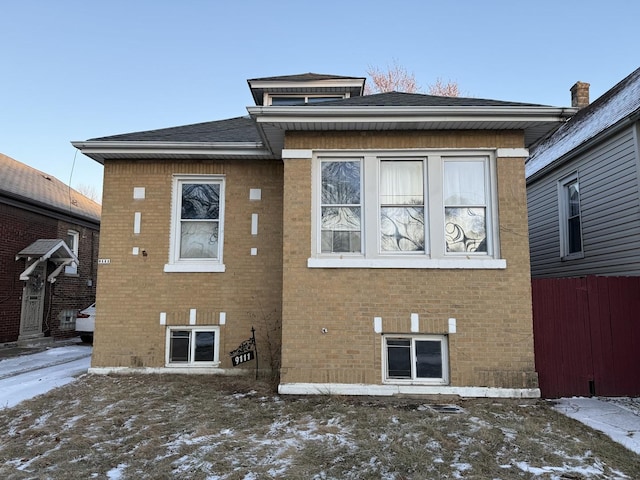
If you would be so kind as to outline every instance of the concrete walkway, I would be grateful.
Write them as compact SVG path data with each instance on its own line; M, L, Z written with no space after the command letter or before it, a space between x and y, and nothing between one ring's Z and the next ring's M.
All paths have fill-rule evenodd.
M620 398L598 397L587 398L583 397L562 398L554 402L554 409L589 426L606 434L615 441L640 455L640 398L618 397Z

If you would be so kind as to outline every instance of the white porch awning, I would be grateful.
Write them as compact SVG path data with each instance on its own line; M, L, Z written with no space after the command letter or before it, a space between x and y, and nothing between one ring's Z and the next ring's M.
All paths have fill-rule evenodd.
M49 260L56 264L57 268L48 276L47 280L51 283L55 282L56 278L64 267L73 263L79 264L77 256L71 251L65 241L60 239L39 239L21 251L16 255L15 260L26 259L28 266L20 275L20 280L27 281L31 273L39 264Z

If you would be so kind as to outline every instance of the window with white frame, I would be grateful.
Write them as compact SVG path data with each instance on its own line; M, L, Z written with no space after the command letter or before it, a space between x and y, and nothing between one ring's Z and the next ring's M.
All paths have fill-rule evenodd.
M174 176L173 195L170 256L169 262L165 267L165 271L190 272L224 271L222 260L224 220L224 176Z
M497 215L494 156L487 153L469 152L426 152L421 154L395 156L384 153L348 156L330 153L318 155L314 160L314 196L313 251L309 266L332 266L332 259L337 259L346 266L357 266L358 261L367 266L382 266L425 267L451 264L431 262L435 259L459 262L463 260L491 260L500 258L497 230Z
M446 335L419 335L409 336L388 334L383 336L384 362L384 381L390 383L418 383L443 385L449 383L448 364L448 352Z
M167 337L166 364L169 366L217 366L219 363L219 328L208 326L195 327L177 326L167 328Z
M321 103L323 102L337 100L344 98L344 95L270 95L268 98L268 105L277 106L285 106L305 104Z
M575 173L560 181L558 191L559 196L560 222L561 256L566 259L577 258L583 258L583 253L581 219L580 190L578 175Z
M80 236L78 231L73 230L68 230L65 242L71 251L78 257L79 251L79 240ZM69 265L65 266L65 274L73 275L77 275L78 271L77 272L78 266L76 262L73 262Z

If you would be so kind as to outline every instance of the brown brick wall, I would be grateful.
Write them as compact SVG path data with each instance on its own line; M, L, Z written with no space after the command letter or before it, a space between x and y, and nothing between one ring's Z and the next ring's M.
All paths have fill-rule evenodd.
M80 309L86 307L95 300L96 266L99 230L68 222L0 202L0 293L0 343L17 341L19 337L22 293L24 282L19 279L20 274L26 267L25 260L15 260L15 254L39 239L65 239L68 228L80 232L79 251L80 265L77 276L71 276L61 273L54 284L46 283L43 325L44 336L51 336L57 339L76 336L74 329L60 330L60 312L64 309ZM50 261L47 267L47 276L56 268ZM91 280L92 286L87 285L87 280Z
M219 325L219 312L226 312L226 324L220 327L220 357L223 367L232 367L227 353L251 336L251 327L255 325L261 368L269 365L269 349L278 349L281 306L282 251L282 162L237 160L180 162L162 161L106 161L104 172L104 200L100 257L112 263L98 267L98 291L95 338L92 365L96 367L138 366L160 367L165 365L165 327L160 324L160 312L167 312L167 325L188 325L189 309L197 308L197 325ZM169 254L172 174L225 174L224 261L226 268L225 273L165 273L163 269ZM259 215L258 236L251 236L251 216L254 212ZM133 234L134 212L141 212L141 234ZM146 199L133 200L133 187L146 187ZM249 188L261 188L261 201L249 201ZM133 246L140 248L140 256L132 255ZM250 256L251 247L259 249L256 256ZM255 368L255 363L248 362L245 368Z
M293 159L284 161L284 212L283 249L284 253L282 382L357 383L380 384L382 380L381 353L381 337L373 331L373 317L383 317L383 332L410 333L410 313L419 313L420 333L447 334L448 318L457 318L457 333L449 335L450 363L450 382L451 386L536 387L537 381L534 366L524 170L524 159L497 159L501 255L507 262L507 270L385 269L311 269L306 266L311 244L311 161ZM288 133L285 148L300 149L473 148L517 148L523 146L522 132L469 132L422 132L382 133L358 132Z
M95 302L96 294L97 268L97 259L100 237L99 230L59 220L57 228L57 238L66 239L68 230L73 230L79 233L78 252L79 263L76 274L67 274L63 271L59 275L56 282L52 285L53 291L51 306L49 313L49 323L51 334L54 338L69 338L77 336L74 325L68 325L61 327L61 315L64 310L82 310ZM50 266L50 271L54 268Z

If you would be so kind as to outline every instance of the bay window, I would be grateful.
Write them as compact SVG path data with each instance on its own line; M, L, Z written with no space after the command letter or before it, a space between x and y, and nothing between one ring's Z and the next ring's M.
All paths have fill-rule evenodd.
M335 152L317 153L314 159L313 177L314 193L313 201L312 254L308 261L308 267L399 268L505 268L507 263L499 258L495 157L487 152L448 151L368 152Z

